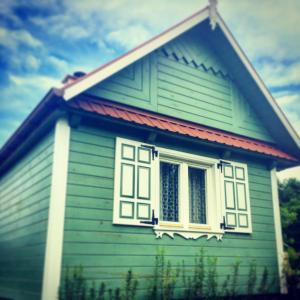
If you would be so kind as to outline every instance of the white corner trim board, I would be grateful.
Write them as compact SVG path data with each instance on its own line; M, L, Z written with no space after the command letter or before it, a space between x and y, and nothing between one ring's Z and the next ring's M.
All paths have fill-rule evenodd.
M277 252L278 268L280 283L280 291L282 294L286 294L287 292L286 280L283 272L284 262L284 253L283 244L282 231L280 213L279 199L278 192L278 188L276 172L276 168L275 168L271 171L272 193L273 206L274 218L275 230L276 242Z
M47 234L44 267L42 290L42 300L53 300L58 298L58 292L60 281L62 255L64 224L67 182L68 160L69 152L70 128L67 120L61 117L56 123L54 137L53 165L52 166L52 175L49 206Z

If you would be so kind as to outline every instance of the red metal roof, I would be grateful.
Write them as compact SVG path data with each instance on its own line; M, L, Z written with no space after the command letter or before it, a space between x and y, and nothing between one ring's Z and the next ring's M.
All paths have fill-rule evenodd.
M201 125L149 112L139 109L103 100L98 100L85 96L79 96L81 97L67 103L70 107L82 110L88 112L123 120L137 124L175 133L225 145L272 156L279 158L295 161L299 161L296 158L267 143L218 130L209 128Z

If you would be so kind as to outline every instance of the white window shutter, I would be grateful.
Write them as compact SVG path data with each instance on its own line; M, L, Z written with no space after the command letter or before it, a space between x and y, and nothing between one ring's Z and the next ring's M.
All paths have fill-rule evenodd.
M247 166L248 165L234 162L224 162L219 164L219 168L221 173L221 186L223 202L223 218L222 222L225 221L225 231L231 232L250 233L252 232L251 210L250 201Z
M155 174L158 158L153 145L143 143L125 139L117 138L116 141L114 191L114 199L113 222L115 224L142 226L152 226L152 224L146 224L152 222L154 204L155 189L154 191L155 178Z

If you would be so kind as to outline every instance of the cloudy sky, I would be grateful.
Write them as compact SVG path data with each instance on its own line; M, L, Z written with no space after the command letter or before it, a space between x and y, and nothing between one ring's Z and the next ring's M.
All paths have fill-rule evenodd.
M50 87L59 85L65 74L80 70L87 72L116 57L207 5L207 0L90 0L1 0L0 7L0 147L14 131L45 94ZM296 0L219 0L219 10L234 35L298 133L300 133L300 29L299 23L300 11L300 1ZM300 169L285 172L281 177L297 175L300 180Z

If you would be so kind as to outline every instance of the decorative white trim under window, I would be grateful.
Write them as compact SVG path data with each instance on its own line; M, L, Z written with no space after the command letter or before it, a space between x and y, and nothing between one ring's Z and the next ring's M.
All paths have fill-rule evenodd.
M245 164L220 160L167 149L148 144L120 138L116 139L115 179L113 223L116 224L152 227L158 239L166 234L172 237L177 234L187 238L197 239L202 236L221 238L225 232L237 232L248 233L252 232L249 197L247 168Z

